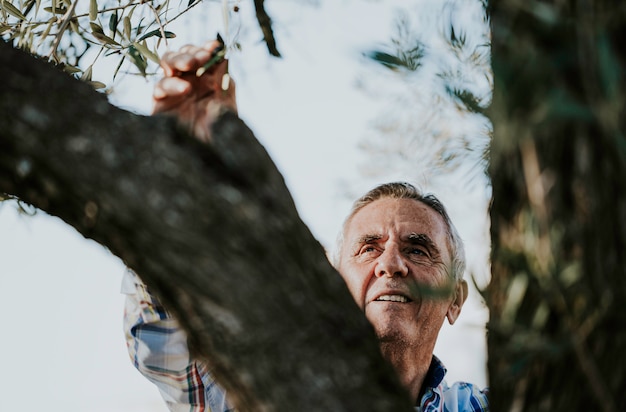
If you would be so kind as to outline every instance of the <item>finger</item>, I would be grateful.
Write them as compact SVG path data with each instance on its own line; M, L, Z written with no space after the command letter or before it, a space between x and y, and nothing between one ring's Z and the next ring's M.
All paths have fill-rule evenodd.
M175 52L165 52L161 57L160 61L160 65L163 70L165 75L168 76L173 76L174 74L173 57L174 59Z
M202 49L203 49L209 52L212 52L216 49L220 47L224 47L223 43L217 40L212 40L202 45Z
M174 76L183 73L195 70L198 66L198 58L205 59L207 54L206 50L200 47L192 45L184 45L179 51L173 52L168 52L163 55L161 59L161 65L164 70L166 76Z
M181 96L185 95L191 91L192 87L191 83L181 78L177 77L165 77L158 82L155 86L153 93L153 100L163 100L168 98Z
M205 44L204 44L200 51L196 52L195 56L199 63L201 67L197 73L198 76L200 76L207 71L212 71L214 65L222 60L224 60L226 51L224 43L220 41L214 40Z
M201 49L201 47L196 45L191 44L187 44L183 46L179 49L179 53L193 54L199 50Z
M188 72L193 71L198 68L198 63L196 59L193 54L183 53L176 53L170 57L167 63L172 72L172 75L176 75L180 73L184 73Z
M201 47L189 44L182 47L176 52L168 52L163 55L161 59L161 65L166 76L177 76L179 73L192 72L196 70L212 58L214 54L223 44L216 40L207 43Z
M181 54L184 54L195 59L194 67L189 68L189 71L195 68L196 69L207 61L213 57L215 51L220 44L219 42L213 41L207 48L205 44L205 46L201 47L189 45L183 47L180 51Z

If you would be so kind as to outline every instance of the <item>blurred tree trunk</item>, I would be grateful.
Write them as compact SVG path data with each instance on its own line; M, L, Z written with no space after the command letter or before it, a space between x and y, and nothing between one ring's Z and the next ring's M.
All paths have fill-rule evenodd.
M383 361L371 327L353 301L341 278L330 265L323 250L299 217L282 178L264 150L241 120L230 112L221 117L214 127L215 145L204 145L177 129L170 118L137 116L115 108L87 85L22 52L0 42L0 192L11 194L63 220L82 234L99 242L137 271L189 333L191 348L211 365L219 382L235 396L234 401L241 411L366 411L412 410L412 405L390 367Z
M491 6L495 87L491 116L494 127L490 172L493 185L492 224L492 281L486 293L491 312L488 343L492 411L523 411L626 410L626 328L626 312L623 307L626 297L626 144L625 125L626 7L624 2L576 0L530 2L507 0L493 0Z

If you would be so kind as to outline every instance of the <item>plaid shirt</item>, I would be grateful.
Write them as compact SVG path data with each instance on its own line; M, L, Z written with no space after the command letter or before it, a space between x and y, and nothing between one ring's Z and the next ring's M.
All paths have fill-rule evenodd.
M205 365L192 359L187 348L187 339L185 333L154 296L149 293L146 287L133 272L127 271L123 281L122 292L127 294L124 321L124 326L128 351L134 365L140 372L157 386L171 412L222 412L235 411L227 403L225 391L217 385ZM434 355L424 383L425 390L415 411L422 412L477 412L488 411L487 393L468 383L458 382L449 387L444 380L446 369Z

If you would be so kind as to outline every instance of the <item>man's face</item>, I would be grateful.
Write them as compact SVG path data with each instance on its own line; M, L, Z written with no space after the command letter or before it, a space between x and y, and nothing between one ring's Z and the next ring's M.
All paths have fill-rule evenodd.
M338 269L357 303L365 313L381 341L401 340L410 345L425 345L432 350L442 323L446 316L452 324L459 314L464 298L456 299L455 285L451 284L446 268L450 266L451 258L448 246L446 225L439 214L421 202L410 199L383 198L370 203L355 214L345 227L343 248ZM441 296L441 292L446 289L454 292Z

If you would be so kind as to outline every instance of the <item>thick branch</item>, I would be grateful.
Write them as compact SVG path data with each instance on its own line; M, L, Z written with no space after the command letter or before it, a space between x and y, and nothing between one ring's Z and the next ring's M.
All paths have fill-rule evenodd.
M141 275L188 331L193 349L211 364L220 382L237 395L236 403L240 410L408 411L412 408L389 366L382 360L371 328L357 308L338 275L328 263L323 250L300 219L280 174L248 128L233 114L226 114L215 124L216 145L208 147L178 131L170 118L136 116L115 108L87 86L5 44L0 45L0 189L61 218L84 235L103 244Z

